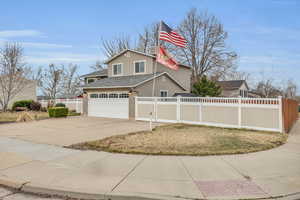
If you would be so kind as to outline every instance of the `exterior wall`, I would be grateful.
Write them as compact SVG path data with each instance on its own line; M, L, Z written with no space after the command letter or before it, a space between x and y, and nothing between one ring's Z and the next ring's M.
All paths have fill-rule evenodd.
M127 51L127 52L121 55L114 59L109 63L108 64L108 77L111 77L112 75L112 65L115 64L122 63L123 65L123 71L122 76L135 75L134 66L134 61L143 60L145 60L145 74L153 73L153 58L139 54L129 51ZM143 73L138 73L141 74Z
M121 55L114 59L109 63L108 64L108 77L112 77L112 65L115 64L122 63L123 65L123 69L122 76L135 75L134 68L134 62L140 60L144 60L145 62L145 73L143 74L148 74L153 73L153 68L154 70L155 63L154 59L148 56L143 55L129 51L127 51L127 52ZM166 72L168 73L179 83L188 91L186 92L190 92L191 88L191 80L192 70L189 69L185 67L179 67L179 70L176 71L162 65L158 63L157 66L157 72Z
M160 90L168 90L168 96L172 96L176 93L181 92L186 92L173 81L166 75L162 75L156 79L155 86L155 95L153 96L160 96ZM149 81L144 84L141 85L134 89L137 93L137 96L148 97L146 96L150 97L152 96L153 84L153 80L151 81Z
M176 71L169 68L160 64L158 64L157 67L157 71L160 72L166 72L179 83L189 92L191 91L191 80L192 70L188 69L185 67L178 67L180 68Z
M15 97L11 99L9 104L8 107L10 109L11 109L13 104L15 101L24 100L32 100L36 101L37 99L37 94L36 96L37 90L37 85L36 81L28 81L28 83ZM1 110L1 106L0 104L0 108Z

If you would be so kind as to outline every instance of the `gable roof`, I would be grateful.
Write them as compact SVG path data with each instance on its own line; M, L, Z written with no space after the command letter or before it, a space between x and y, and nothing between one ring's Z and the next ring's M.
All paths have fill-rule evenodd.
M109 75L108 74L108 70L107 69L103 69L103 70L96 71L91 73L80 76L81 78L90 77L105 76Z
M175 80L166 72L159 72L154 75L155 74L136 75L124 76L110 77L98 80L94 82L82 86L82 88L129 88L133 88L138 86L155 78L157 78L163 75L167 75L172 81L184 90L187 90L182 86Z
M218 86L219 85L223 90L232 90L239 89L244 83L248 89L248 86L245 80L230 80L228 81L218 81L216 82Z
M149 54L134 50L130 49L126 49L117 54L113 56L104 62L106 64L107 64L113 60L120 56L128 51L136 53L142 55L153 58L154 59L156 58L155 54L153 55ZM185 64L179 63L180 68L181 67L184 67L188 69L190 69L192 68L186 65Z

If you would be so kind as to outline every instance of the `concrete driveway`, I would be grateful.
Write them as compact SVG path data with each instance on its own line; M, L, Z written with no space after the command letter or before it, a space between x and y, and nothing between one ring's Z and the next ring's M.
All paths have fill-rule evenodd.
M4 136L33 142L38 143L49 144L54 145L65 146L77 143L99 139L114 135L125 134L131 132L140 131L149 129L149 123L145 122L138 121L134 121L119 119L104 118L90 117L70 117L65 119L51 119L43 120L35 122L21 123L17 123L5 124L0 125L0 136Z

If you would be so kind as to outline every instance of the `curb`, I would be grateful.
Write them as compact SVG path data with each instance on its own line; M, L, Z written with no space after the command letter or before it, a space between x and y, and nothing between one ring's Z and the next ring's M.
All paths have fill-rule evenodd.
M19 181L13 180L9 178L4 176L0 176L0 185L7 186L7 187L19 190L28 182L25 181Z
M45 194L53 196L66 197L74 198L79 199L98 200L104 200L105 198L104 194L100 193L89 193L81 191L78 188L78 192L71 191L67 189L63 188L57 188L49 186L36 185L34 184L28 183L21 188L21 191L29 193L38 194Z
M115 193L109 192L105 193L95 193L91 192L91 193L77 189L77 191L72 191L66 188L58 188L49 186L32 184L33 183L17 180L13 180L7 177L0 176L0 185L19 190L21 192L34 194L41 195L48 195L56 197L60 197L64 198L65 197L78 199L93 200L197 200L212 199L216 200L220 198L199 198L177 197L165 195L141 193ZM285 200L289 200L300 199L300 192L295 193L277 196L271 196L252 198L250 199L270 199ZM242 200L243 198L237 197L236 200ZM230 200L234 200L232 197Z

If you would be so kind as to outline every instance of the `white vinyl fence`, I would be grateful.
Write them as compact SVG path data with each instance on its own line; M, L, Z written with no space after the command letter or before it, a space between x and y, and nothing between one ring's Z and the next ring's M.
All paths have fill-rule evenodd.
M68 109L69 107L69 110L74 110L78 113L83 113L83 105L82 101L83 102L82 98L78 98L74 99L55 99L55 100L54 104L61 103L65 104ZM39 100L40 104L41 102L42 107L47 107L50 100Z
M143 120L147 121L151 120L155 122L165 122L182 123L206 125L216 126L221 127L242 128L271 131L281 132L283 131L282 124L282 98L221 98L201 97L135 97L135 116L137 120Z

